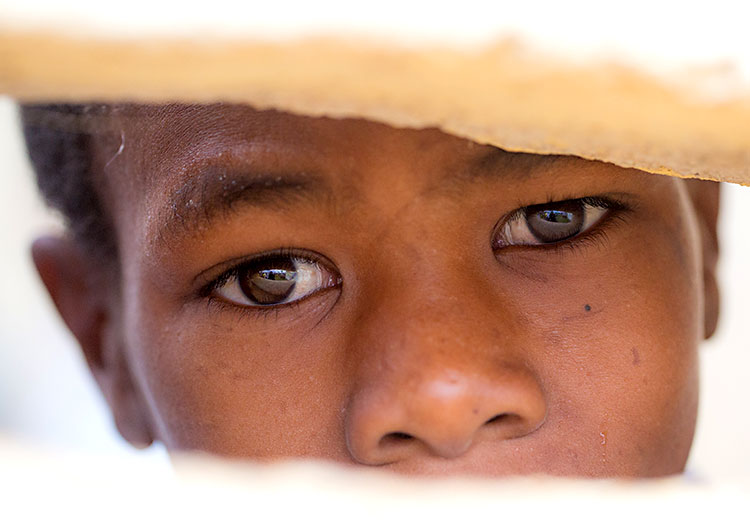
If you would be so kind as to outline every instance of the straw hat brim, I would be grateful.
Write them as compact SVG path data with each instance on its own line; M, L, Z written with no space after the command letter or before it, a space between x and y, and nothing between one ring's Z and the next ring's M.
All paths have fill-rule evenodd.
M656 173L750 185L750 93L715 99L695 91L690 78L667 80L636 68L613 64L567 61L536 53L509 40L475 50L435 46L407 46L341 36L282 40L127 39L79 38L45 32L0 31L0 92L22 101L134 101L239 102L313 116L360 117L400 127L436 127L453 134L513 151L573 155Z

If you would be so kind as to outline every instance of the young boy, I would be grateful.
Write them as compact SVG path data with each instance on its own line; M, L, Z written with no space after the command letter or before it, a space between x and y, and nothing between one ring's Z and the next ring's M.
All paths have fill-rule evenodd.
M536 473L582 476L661 476L683 471L694 432L698 391L697 345L715 331L718 305L716 282L718 187L717 183L655 175L576 157L512 153L431 129L400 129L366 120L318 118L227 104L162 105L25 106L23 114L27 142L43 194L70 219L70 236L39 239L32 248L36 266L63 318L76 337L126 439L141 447L159 439L171 450L200 450L228 456L261 459L312 457L409 473L502 475Z

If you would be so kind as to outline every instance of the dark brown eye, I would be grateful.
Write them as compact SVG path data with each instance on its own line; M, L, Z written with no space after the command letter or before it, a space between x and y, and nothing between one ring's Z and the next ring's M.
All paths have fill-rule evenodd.
M580 232L584 222L584 204L580 201L564 201L557 203L531 206L526 208L525 215L529 230L540 243L554 243L575 236Z
M605 214L612 205L608 202L598 198L588 197L580 199L575 199L528 206L515 211L498 228L493 239L493 248L516 245L537 245L552 244L570 239L584 232L596 224Z
M251 300L261 305L265 305L279 303L287 299L294 289L296 284L297 272L294 261L289 258L276 257L253 262L239 271L238 279L241 290Z
M214 289L213 293L223 299L241 306L272 306L295 302L320 290L337 286L341 283L341 277L327 266L307 257L294 255L275 255L271 254L259 257L243 264L232 270L230 276Z

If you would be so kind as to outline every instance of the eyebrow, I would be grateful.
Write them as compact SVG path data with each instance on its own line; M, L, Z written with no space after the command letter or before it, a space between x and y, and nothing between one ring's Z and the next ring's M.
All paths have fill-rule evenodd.
M526 180L542 170L548 170L565 156L561 155L543 154L545 155L522 152L507 151L493 146L488 152L474 160L468 174L469 179L484 178L496 178L500 177L518 181Z
M189 169L186 182L171 193L156 237L160 243L166 243L183 233L207 228L211 226L217 218L233 214L240 206L273 209L279 209L303 202L319 202L327 200L331 193L330 187L323 177L309 172L292 172L264 171L248 166L229 166L210 163Z
M172 240L185 233L209 228L217 218L233 214L242 206L279 210L303 203L317 203L329 201L333 193L326 178L313 172L303 171L263 171L249 165L227 165L213 159L187 168L186 182L172 192L161 220L156 239L160 243L168 246ZM447 174L439 184L444 187L453 187L486 178L505 178L516 181L527 180L536 170L548 168L558 160L561 156L510 152L497 148L492 149L474 160L467 172L454 172Z

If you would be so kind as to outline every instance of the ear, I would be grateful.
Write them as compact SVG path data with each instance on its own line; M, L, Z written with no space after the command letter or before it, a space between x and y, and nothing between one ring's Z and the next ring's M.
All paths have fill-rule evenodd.
M704 338L709 338L714 334L718 322L720 297L716 271L717 267L719 248L717 225L720 201L720 183L711 181L697 180L685 180L697 217L702 241L702 252L705 308L705 321Z
M36 240L32 247L32 256L38 272L62 318L79 343L89 367L113 413L116 425L121 435L132 444L138 447L146 447L154 441L146 406L136 388L128 365L119 323L119 294L113 270L106 269L91 256L84 255L77 244L69 238L44 237Z

